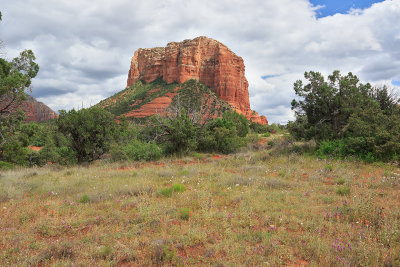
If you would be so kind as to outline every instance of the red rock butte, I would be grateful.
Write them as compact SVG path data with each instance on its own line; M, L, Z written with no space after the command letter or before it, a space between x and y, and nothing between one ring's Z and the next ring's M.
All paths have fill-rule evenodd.
M137 81L141 80L147 83L151 82L158 78L162 78L167 83L172 83L174 82L183 83L191 79L197 80L204 84L213 90L219 98L229 103L237 112L242 114L252 121L261 124L268 124L266 117L258 115L257 112L251 110L249 101L248 82L245 76L245 68L243 59L235 54L225 45L215 40L205 37L199 37L192 40L185 40L181 42L174 42L168 43L166 47L159 47L147 49L138 49L134 54L128 76L127 87L129 87Z

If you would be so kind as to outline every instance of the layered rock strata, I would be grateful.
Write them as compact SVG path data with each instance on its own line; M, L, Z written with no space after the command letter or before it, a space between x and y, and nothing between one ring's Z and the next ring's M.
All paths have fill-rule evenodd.
M242 114L252 121L262 124L268 124L266 117L258 115L257 112L251 110L249 101L248 84L245 74L245 66L242 58L236 55L225 45L215 40L205 37L199 37L192 40L185 40L181 42L174 42L170 43L165 47L159 47L148 49L138 49L134 54L128 76L127 87L133 85L136 81L141 80L147 83L151 82L158 78L162 78L167 83L172 83L174 82L183 83L191 79L197 80L204 84L213 90L220 99L229 103L237 112ZM168 102L165 98L162 103ZM156 100L152 105L158 104Z
M45 121L57 118L58 114L42 102L37 101L33 96L27 95L27 99L19 103L9 105L12 100L6 97L0 99L0 110L6 106L7 106L7 111L6 115L16 113L20 108L24 112L26 117L25 120L26 122L33 121L38 122Z

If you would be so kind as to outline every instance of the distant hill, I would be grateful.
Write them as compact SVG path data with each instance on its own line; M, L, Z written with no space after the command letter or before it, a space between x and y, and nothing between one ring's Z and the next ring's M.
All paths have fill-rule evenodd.
M11 113L16 112L20 109L23 110L26 116L26 122L33 121L38 122L50 120L58 117L58 114L55 112L53 110L43 103L36 100L33 96L27 95L27 98L21 103L17 105L11 105L8 109ZM7 99L2 99L0 105L0 107L7 104Z
M28 95L26 100L22 103L20 108L25 112L26 117L26 121L34 121L38 122L45 121L57 118L58 114L55 112L53 110L43 103L38 101L32 96Z

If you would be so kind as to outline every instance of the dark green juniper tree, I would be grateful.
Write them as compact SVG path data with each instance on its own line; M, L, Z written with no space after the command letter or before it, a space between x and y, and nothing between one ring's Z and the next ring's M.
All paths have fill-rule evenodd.
M61 110L57 121L58 129L70 142L71 149L75 152L78 163L89 162L100 158L103 154L108 152L115 135L117 125L114 116L110 113L99 107L92 107L90 108L77 111L73 109L67 112L65 110Z
M290 124L289 130L295 138L308 140L313 139L317 141L321 149L328 153L340 156L353 155L372 161L377 159L384 160L397 159L400 153L400 110L398 97L388 90L386 86L373 88L370 84L360 83L358 77L352 73L342 76L339 71L335 71L325 80L321 73L311 71L305 73L305 78L309 81L305 85L299 80L294 83L294 90L300 99L292 101L292 108L295 112L296 121Z
M24 118L24 114L18 110L19 105L26 97L26 91L30 90L31 83L31 79L36 77L40 67L34 62L35 58L34 53L30 50L25 50L17 57L10 62L3 58L0 58L0 160L3 160L15 162L19 158L19 154L23 153L24 149L20 146L22 145L18 137L19 128ZM0 20L2 18L0 12Z

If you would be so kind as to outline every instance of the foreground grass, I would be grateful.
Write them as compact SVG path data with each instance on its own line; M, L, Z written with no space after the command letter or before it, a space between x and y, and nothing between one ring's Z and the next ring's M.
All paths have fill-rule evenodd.
M154 163L98 164L88 167L63 168L51 166L39 169L24 169L0 173L0 265L54 265L61 266L80 265L84 266L95 265L142 266L146 265L277 266L379 266L387 264L400 265L400 169L389 165L368 165L364 163L321 160L304 156L273 154L268 148L257 151L242 153L222 158L207 156L201 160L199 155L177 160L170 159Z

